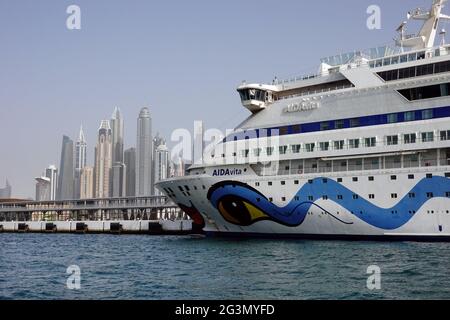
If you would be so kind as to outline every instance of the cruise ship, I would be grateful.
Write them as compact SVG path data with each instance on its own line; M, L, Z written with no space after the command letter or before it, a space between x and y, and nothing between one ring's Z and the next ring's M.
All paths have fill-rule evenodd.
M408 13L408 19L396 30L399 34L392 46L384 46L369 50L358 51L322 59L317 74L284 80L276 79L269 84L243 82L237 89L243 104L250 116L231 133L209 150L205 150L202 162L189 168L186 176L164 180L156 186L181 207L193 220L194 224L209 236L290 237L321 239L379 240L450 240L450 45L445 44L445 30L440 28L440 22L450 18L442 12L446 0L434 0L429 10L415 9ZM414 21L419 21L418 34L407 34L406 27Z

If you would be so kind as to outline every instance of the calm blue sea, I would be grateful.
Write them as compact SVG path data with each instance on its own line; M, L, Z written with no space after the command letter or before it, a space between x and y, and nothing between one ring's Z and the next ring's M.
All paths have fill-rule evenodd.
M0 299L381 299L446 299L450 298L450 243L396 243L316 241L230 240L204 239L194 239L187 237L174 237L86 235L0 234ZM367 267L375 264L381 269L381 290L367 290ZM67 289L67 268L70 264L80 267L80 290Z

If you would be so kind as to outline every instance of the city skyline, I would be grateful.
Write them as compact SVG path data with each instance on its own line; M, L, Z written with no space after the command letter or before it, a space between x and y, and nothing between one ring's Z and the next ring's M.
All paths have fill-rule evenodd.
M136 169L137 162L136 157L137 149L134 145L124 151L124 121L119 108L116 107L110 120L102 120L98 130L97 143L93 145L94 155L91 166L87 158L88 145L83 126L81 124L75 144L70 136L64 135L61 150L60 165L63 169L62 174L58 175L58 168L53 165L47 167L41 176L35 176L35 201L43 201L100 198L132 197L136 196ZM140 112L138 118L138 132L136 132L136 142L142 150L143 156L147 155L147 159L143 158L146 172L151 172L147 176L145 183L151 185L144 191L148 194L161 195L154 187L154 183L168 177L171 171L176 172L183 172L170 160L165 138L161 137L159 133L151 134L151 117L148 107L143 107ZM69 170L72 163L74 170ZM73 150L73 156L69 155ZM70 197L69 192L73 192Z

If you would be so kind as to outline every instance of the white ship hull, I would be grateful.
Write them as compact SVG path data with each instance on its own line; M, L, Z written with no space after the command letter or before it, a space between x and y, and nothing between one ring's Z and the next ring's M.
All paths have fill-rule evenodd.
M204 176L200 176L172 179L161 183L160 188L171 188L175 194L174 200L190 214L188 208L198 212L203 220L205 232L209 235L232 236L246 236L350 239L401 240L407 239L422 240L450 240L450 198L445 190L450 190L450 180L444 176L450 171L450 167L439 167L414 170L414 179L409 179L412 170L386 170L382 172L348 172L345 176L332 174L297 176L257 177L250 175L234 179L230 176L225 179ZM220 204L214 203L222 196L231 196L238 196L230 201L241 201L233 212L227 212ZM217 199L210 199L218 185L223 194L216 195ZM179 190L180 186L184 191L187 185L190 191L189 195ZM248 209L253 210L253 219L248 217ZM271 209L269 201L263 201L263 197L273 200ZM229 190L223 190L222 185L231 186ZM391 180L392 175L397 175L396 181ZM337 177L342 178L342 183L337 183ZM243 188L231 193L232 188ZM275 215L272 209L277 210L279 215ZM246 190L250 190L248 194L240 193ZM368 177L373 177L373 181L368 182ZM373 199L369 199L366 195L373 195ZM257 180L260 187L254 187ZM338 196L342 196L342 200L338 200ZM261 192L258 196L254 191ZM259 203L255 198L261 198ZM414 198L409 197L413 192ZM233 187L234 182L239 185Z

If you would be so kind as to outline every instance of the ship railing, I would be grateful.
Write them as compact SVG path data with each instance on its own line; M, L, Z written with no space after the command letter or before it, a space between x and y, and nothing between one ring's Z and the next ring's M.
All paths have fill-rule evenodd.
M428 172L442 170L442 167L446 167L450 166L450 161L434 159L419 161L409 161L403 162L389 161L381 162L377 164L365 163L366 162L356 165L348 165L344 167L339 166L339 161L327 161L323 163L324 166L316 168L312 167L297 168L288 170L275 170L266 168L256 169L252 167L255 172L258 176L265 177L288 176L298 176L331 173L344 175L348 172L361 172L387 170L406 170L413 169L417 172L422 171ZM326 162L330 166L325 166Z
M318 90L308 91L297 94L290 95L286 96L279 97L278 101L279 100L283 100L306 96L319 94L324 93L351 88L355 87L354 86L353 84L349 84L347 85L342 85L324 89Z
M266 83L270 85L281 85L290 84L301 81L324 77L334 72L338 72L343 69L351 69L358 68L369 65L371 68L384 66L401 63L409 62L419 60L418 54L427 53L422 59L428 59L440 56L445 56L450 55L450 45L446 45L442 46L436 46L428 49L414 50L410 50L406 48L387 46L361 51L356 51L355 54L346 60L341 61L341 63L332 63L325 58L320 60L324 63L330 62L329 65L332 67L327 71L319 73L312 73L304 75L295 76L285 79L276 79L271 83ZM401 59L402 56L406 56L408 59ZM416 58L413 57L415 53Z

